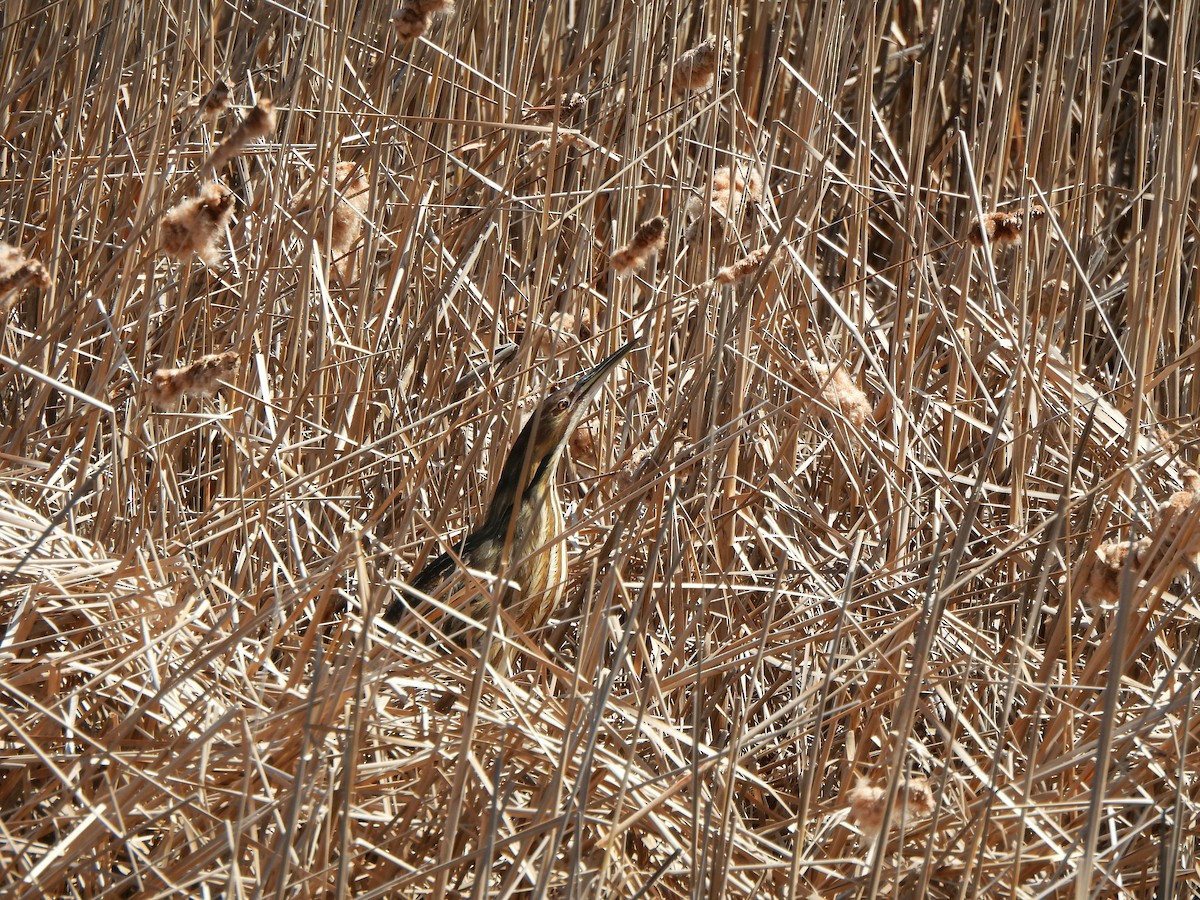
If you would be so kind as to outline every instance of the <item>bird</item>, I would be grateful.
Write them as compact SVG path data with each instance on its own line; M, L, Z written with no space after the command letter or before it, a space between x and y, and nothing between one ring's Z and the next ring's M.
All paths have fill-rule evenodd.
M482 524L449 550L439 555L408 580L408 585L420 595L446 597L459 592L468 582L460 567L492 574L503 574L519 587L519 598L505 609L527 633L545 625L561 598L567 567L566 545L561 538L564 521L555 483L557 469L570 438L585 417L607 378L638 344L636 338L618 349L575 381L550 392L524 424L505 461ZM410 609L413 601L404 596L394 599L382 617L387 623L398 624ZM490 597L476 593L464 612L477 621L485 619ZM500 571L506 559L511 563L506 572Z

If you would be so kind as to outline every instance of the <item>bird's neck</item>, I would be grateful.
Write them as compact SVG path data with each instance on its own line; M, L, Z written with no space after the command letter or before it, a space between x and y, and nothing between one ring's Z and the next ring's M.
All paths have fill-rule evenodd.
M507 532L516 508L524 515L539 516L546 503L546 492L553 493L555 476L562 449L557 448L539 459L537 453L529 453L536 421L536 414L524 426L507 457L487 513L485 528L502 534ZM524 524L517 522L519 528Z

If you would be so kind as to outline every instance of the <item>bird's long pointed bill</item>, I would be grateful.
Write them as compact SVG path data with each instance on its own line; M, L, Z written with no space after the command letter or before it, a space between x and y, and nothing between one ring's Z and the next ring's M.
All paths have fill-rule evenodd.
M589 398L598 392L606 377L630 352L638 346L638 339L633 339L611 354L580 378L572 389L571 396L573 402L577 403Z

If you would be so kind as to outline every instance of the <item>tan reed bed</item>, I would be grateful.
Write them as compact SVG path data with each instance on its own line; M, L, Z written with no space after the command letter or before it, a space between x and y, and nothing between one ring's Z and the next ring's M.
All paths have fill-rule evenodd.
M0 8L0 240L45 268L8 295L0 328L0 869L11 897L1144 897L1197 891L1198 649L1193 503L1179 497L1196 465L1196 297L1200 33L1196 5L1119 4L1102 17L1078 0L1013 12L949 4L456 4L244 4L130 3L13 1ZM645 342L610 383L561 471L572 564L566 603L545 633L506 632L526 661L513 675L489 671L415 622L389 631L376 621L407 575L480 516L523 417L552 381L578 373L638 333ZM156 406L154 373L227 358L198 395ZM655 261L621 277L611 257L660 214ZM198 233L175 211L199 199L208 212ZM228 153L240 125L271 114Z

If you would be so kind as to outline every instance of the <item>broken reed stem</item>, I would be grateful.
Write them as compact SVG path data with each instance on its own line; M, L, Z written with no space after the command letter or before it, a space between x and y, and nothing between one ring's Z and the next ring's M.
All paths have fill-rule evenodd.
M178 368L162 368L155 371L146 389L147 396L155 406L163 408L172 406L182 398L195 396L208 397L214 394L219 386L218 382L237 372L239 365L239 354L233 350L222 353L203 356L191 364Z

